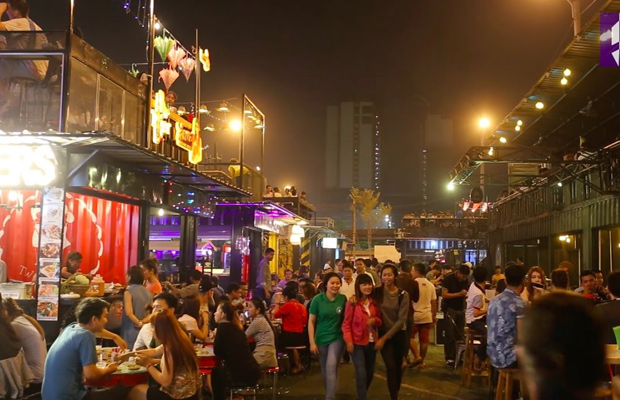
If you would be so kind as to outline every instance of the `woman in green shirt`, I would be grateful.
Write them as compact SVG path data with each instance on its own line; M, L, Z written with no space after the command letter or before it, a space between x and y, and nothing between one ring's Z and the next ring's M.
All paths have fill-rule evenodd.
M323 282L325 291L312 299L309 312L308 331L311 352L319 355L321 370L326 393L325 400L334 400L338 384L337 368L345 347L342 331L342 324L344 316L345 305L347 300L345 296L339 293L341 285L341 279L336 273L332 272L325 275Z

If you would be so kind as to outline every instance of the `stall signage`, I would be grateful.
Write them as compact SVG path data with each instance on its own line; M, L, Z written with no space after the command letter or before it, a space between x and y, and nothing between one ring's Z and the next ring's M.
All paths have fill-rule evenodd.
M262 212L258 210L255 210L254 217L254 226L260 229L276 233L280 233L280 226L275 218L266 213Z
M50 185L57 178L57 169L58 161L50 145L3 145L0 146L0 187L31 186L38 186L42 187Z
M191 124L186 120L176 114L171 112L165 101L165 96L164 91L160 90L155 93L155 97L151 111L151 116L152 140L154 144L160 144L165 137L169 136L174 139L176 145L189 153L189 161L193 164L197 164L202 161L202 140L200 134L200 128L197 122L197 118L194 118Z

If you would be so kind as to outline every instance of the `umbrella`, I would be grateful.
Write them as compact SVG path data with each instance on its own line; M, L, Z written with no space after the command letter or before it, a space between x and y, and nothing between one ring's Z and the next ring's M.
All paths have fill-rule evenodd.
M176 69L179 63L179 61L183 59L186 55L185 51L182 48L178 47L174 48L174 47L169 51L168 56L168 58L170 65L172 69Z
M166 61L168 55L170 51L173 47L175 43L174 39L163 36L157 36L154 40L154 46L157 50L162 60L162 61Z
M195 61L193 58L189 57L185 57L179 61L179 65L187 81L189 81L189 77L190 78L195 66Z
M160 80L164 82L167 92L171 86L176 80L179 76L179 74L176 70L168 68L164 68L159 72Z

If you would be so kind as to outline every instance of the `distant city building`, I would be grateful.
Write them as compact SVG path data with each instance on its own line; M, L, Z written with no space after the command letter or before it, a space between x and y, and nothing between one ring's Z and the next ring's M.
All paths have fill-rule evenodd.
M445 196L443 194L447 177L458 156L454 148L453 120L444 118L437 114L431 114L427 116L424 126L423 143L420 155L420 182L421 210L437 209L440 205L435 202Z
M380 123L375 104L371 102L343 102L337 105L327 107L326 136L326 173L325 188L330 189L350 189L351 187L379 189L380 185L381 168Z

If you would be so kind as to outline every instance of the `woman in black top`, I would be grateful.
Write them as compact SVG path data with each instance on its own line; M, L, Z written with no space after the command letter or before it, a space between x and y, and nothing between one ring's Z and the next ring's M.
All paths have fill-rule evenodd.
M252 354L245 334L236 312L230 302L223 301L218 307L214 316L218 326L214 342L214 354L225 364L214 369L212 375L213 396L214 400L226 400L225 385L229 385L246 387L256 385L260 378L260 368Z

